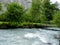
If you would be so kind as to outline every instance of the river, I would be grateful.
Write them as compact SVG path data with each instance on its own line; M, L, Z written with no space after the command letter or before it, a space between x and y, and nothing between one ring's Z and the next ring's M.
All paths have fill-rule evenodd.
M34 29L36 28L29 29L23 28L25 29L19 28L21 29L0 29L0 45L59 45L59 40L55 38L55 35L59 35L59 31L55 31L42 29Z

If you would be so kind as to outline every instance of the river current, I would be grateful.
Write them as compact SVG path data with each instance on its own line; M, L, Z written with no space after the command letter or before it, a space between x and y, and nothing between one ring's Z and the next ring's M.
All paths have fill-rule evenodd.
M59 31L55 31L42 29L38 29L32 28L34 29L29 29L23 28L25 29L19 28L21 29L0 29L0 45L59 45L59 40L55 38L55 35L59 35Z

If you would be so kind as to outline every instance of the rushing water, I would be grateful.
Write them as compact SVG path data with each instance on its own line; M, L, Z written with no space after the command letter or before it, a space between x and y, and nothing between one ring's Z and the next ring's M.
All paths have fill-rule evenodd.
M59 34L59 31L46 30L42 29L4 29L6 30L0 29L0 45L59 45L59 40L54 38L54 36Z

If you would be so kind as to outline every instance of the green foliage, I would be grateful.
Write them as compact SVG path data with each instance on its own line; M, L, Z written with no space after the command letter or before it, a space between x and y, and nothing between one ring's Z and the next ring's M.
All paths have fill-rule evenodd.
M0 12L2 9L2 3L0 1Z
M50 1L51 0L45 0L44 2L45 14L46 18L47 16L48 21L52 20L52 16L53 18L52 14L59 10L57 7L57 6L56 2L55 4L51 4Z
M30 14L26 13L23 15L23 22L32 22L32 16Z
M32 17L32 22L38 22L36 23L41 22L41 18L40 18L43 14L44 16L43 4L42 5L41 0L32 0L32 4L30 12Z
M41 22L42 23L46 23L47 19L45 15L42 15L40 16L41 20L40 18Z
M59 11L56 13L55 14L53 17L53 23L60 27L60 11Z
M37 25L40 25L38 23L42 23L43 24L43 23L50 23L50 20L52 20L53 17L53 23L57 24L59 26L60 25L60 21L59 21L60 20L60 12L59 9L57 8L57 4L52 4L50 3L50 0L32 0L32 5L31 5L31 8L27 10L24 9L24 7L20 3L12 2L8 4L6 3L5 6L7 6L7 10L3 14L0 14L0 20L1 22L8 22L8 23L1 23L1 25L5 26L6 25L6 26L13 26L14 27L14 26L16 27L16 26L25 26L26 25L27 26L28 25L28 26L33 26L34 25L37 26L34 24L33 23L36 23ZM2 6L0 2L0 11L2 9ZM59 11L58 13L57 11ZM47 21L47 20L49 20ZM57 12L57 13L56 12ZM55 13L55 14L54 13ZM33 24L33 25L32 24Z
M40 15L40 0L32 0L32 3L31 12L33 16Z
M6 23L6 18L5 14L0 14L0 21L4 22L5 21Z
M6 17L6 21L15 22L20 22L21 20L21 18L23 14L24 10L23 6L18 3L14 2L13 2L7 5L7 11L5 12L6 14L5 13Z

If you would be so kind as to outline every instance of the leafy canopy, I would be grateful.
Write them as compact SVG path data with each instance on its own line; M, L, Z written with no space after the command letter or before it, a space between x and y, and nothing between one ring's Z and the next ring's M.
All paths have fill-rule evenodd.
M11 22L15 21L13 22L19 22L20 21L24 11L24 7L20 4L15 2L13 2L7 5L6 17L7 15L7 21L13 21Z

